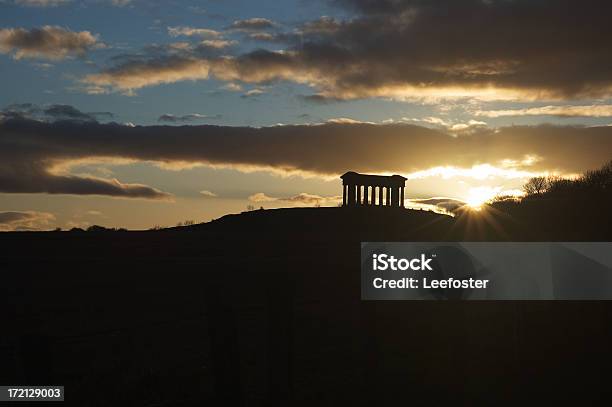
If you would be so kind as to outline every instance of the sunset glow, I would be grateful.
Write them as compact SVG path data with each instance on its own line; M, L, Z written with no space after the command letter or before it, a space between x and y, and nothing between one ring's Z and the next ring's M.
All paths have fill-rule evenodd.
M471 208L479 210L483 204L495 197L499 192L500 188L482 187L477 187L469 189L469 194L466 199L466 202Z
M113 227L148 228L154 224L171 225L190 219L205 221L252 207L336 206L342 191L339 176L346 172L406 176L405 202L445 213L460 203L476 208L499 195L521 196L523 186L531 177L554 176L569 178L607 162L612 147L612 80L605 68L611 64L605 35L611 28L597 8L575 14L589 17L588 24L576 25L570 14L551 14L535 4L491 1L446 4L403 1L284 1L190 2L92 1L0 1L0 54L5 78L0 96L0 213L19 213L20 220L0 225L5 230L83 227L101 223ZM539 33L558 32L560 27L581 40L570 44ZM585 64L550 64L571 55ZM517 32L513 19L521 19L521 32Z

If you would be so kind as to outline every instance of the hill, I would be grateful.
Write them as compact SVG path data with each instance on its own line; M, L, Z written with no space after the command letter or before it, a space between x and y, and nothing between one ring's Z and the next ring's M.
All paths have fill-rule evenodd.
M399 402L421 405L463 404L512 405L566 401L573 397L585 404L598 398L612 361L609 305L600 303L470 302L381 302L360 300L359 242L367 240L497 240L545 237L563 240L575 236L569 228L556 235L539 227L487 209L458 213L455 218L423 211L370 208L303 208L253 211L224 217L206 224L152 231L30 232L0 234L0 264L3 280L0 290L0 308L5 311L5 333L0 339L0 383L57 383L65 385L71 401L82 406L113 405L308 405L395 405ZM549 394L552 387L564 387L563 395Z

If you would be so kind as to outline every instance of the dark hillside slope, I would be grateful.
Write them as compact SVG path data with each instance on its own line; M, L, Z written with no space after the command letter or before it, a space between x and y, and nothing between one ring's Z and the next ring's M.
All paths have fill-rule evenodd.
M360 300L359 242L367 240L520 240L537 237L539 229L500 215L489 219L481 213L464 212L456 218L421 211L329 208L258 210L188 227L142 232L61 232L0 234L0 308L4 313L4 333L0 338L0 383L65 384L67 399L80 406L135 405L167 406L208 405L288 406L339 405L531 405L573 400L581 406L602 398L612 360L612 307L606 302L389 302ZM573 232L567 229L557 240L570 240Z

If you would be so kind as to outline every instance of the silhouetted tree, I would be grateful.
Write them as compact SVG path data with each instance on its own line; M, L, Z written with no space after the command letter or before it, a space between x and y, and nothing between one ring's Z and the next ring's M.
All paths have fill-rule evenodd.
M542 176L532 177L523 187L524 192L528 195L539 195L543 193L547 190L549 184L547 178Z

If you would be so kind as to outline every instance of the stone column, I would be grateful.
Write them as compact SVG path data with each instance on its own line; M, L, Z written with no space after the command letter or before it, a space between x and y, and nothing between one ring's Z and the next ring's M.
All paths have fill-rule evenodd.
M379 193L378 206L382 206L384 205L383 198L383 188L385 187L379 186Z
M374 185L370 188L372 188L371 193L371 199L370 203L371 205L375 205L376 203L376 186Z
M357 206L360 206L362 204L361 197L361 185L357 184Z
M350 184L347 184L346 195L347 193L347 201L346 199L347 206L350 206L351 204L351 188Z
M350 195L351 197L350 189L350 185L347 184L346 187L345 194L346 198L345 203L346 206L350 206Z
M369 205L369 187L368 185L364 185L364 205Z
M386 189L386 195L385 204L386 206L390 206L391 204L391 188L389 187L385 187Z
M401 188L400 199L400 207L405 207L405 203L404 202L405 198L404 193L405 187L399 187Z

